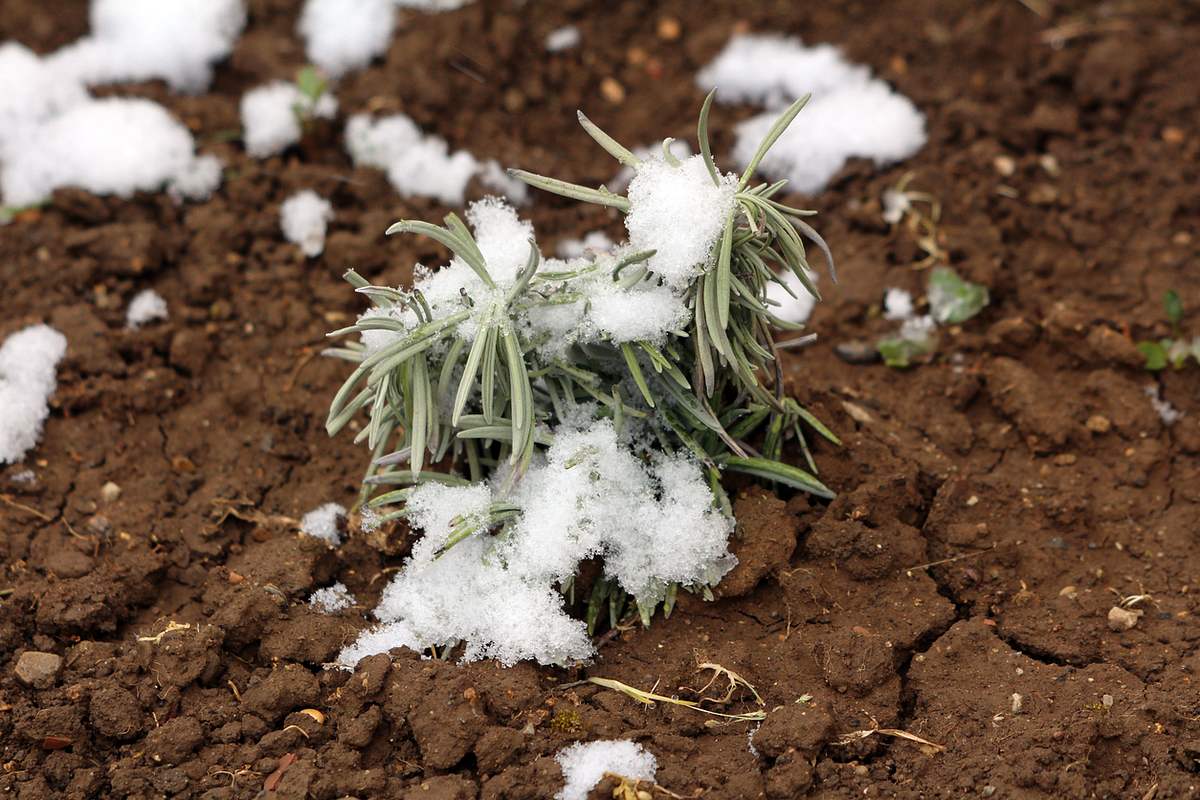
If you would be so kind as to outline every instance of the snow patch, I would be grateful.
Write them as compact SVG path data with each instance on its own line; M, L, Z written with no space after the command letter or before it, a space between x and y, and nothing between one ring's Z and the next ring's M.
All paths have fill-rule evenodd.
M1156 384L1151 384L1144 387L1144 391L1152 406L1164 425L1169 427L1177 422L1182 418L1183 414L1161 395L1161 388Z
M61 333L46 325L35 325L23 329L9 336L0 347L0 463L15 463L37 444L49 411L48 402L56 387L56 366L66 352L67 340Z
M289 197L281 206L281 229L287 240L298 245L305 256L312 258L320 255L323 250L328 222L332 220L334 215L331 203L310 190L304 190Z
M332 546L339 546L342 540L339 523L346 515L346 509L338 503L328 502L305 514L300 521L300 529L303 533L325 541Z
M126 316L126 327L130 329L137 329L148 322L168 319L168 309L165 299L152 289L145 289L134 296L127 309Z
M298 24L298 31L305 40L308 59L334 78L364 66L387 50L393 34L395 21L395 3L391 0L306 0Z
M581 34L577 27L572 25L568 25L553 30L546 36L544 43L546 50L553 53L565 51L577 47L581 40Z
M720 55L696 76L700 88L718 87L718 99L724 102L755 102L768 110L739 124L733 156L740 165L747 166L763 138L787 103L807 93L813 94L810 102L760 163L761 172L772 179L789 179L793 189L808 193L818 193L850 158L869 158L878 166L902 160L914 154L925 142L924 117L910 101L873 76L867 67L847 62L838 49L828 45L804 46L799 39L772 35L740 35L732 38Z
M322 588L313 592L309 599L309 605L317 610L326 613L333 613L353 606L358 602L343 583L339 582L329 587Z
M766 298L772 314L787 322L802 324L807 321L815 307L817 300L790 269L781 274L781 278L791 292L776 282L767 283ZM817 273L811 270L807 273L814 287L819 279Z
M248 91L241 99L240 110L245 147L249 154L258 158L265 158L282 152L288 147L301 140L304 122L309 119L332 118L337 114L337 100L327 91L315 99L302 93L294 83L275 81Z
M911 293L905 290L893 287L886 290L884 300L884 316L886 320L901 321L911 318L914 314L914 303Z
M606 773L613 773L632 780L653 781L657 770L657 761L653 754L634 742L625 740L603 740L574 744L558 752L555 757L561 768L564 776L564 787L555 796L555 800L586 800L591 790L598 785Z
M611 251L615 245L609 236L603 231L590 231L580 239L568 239L560 242L557 249L558 256L564 259L575 259L590 254L605 253Z

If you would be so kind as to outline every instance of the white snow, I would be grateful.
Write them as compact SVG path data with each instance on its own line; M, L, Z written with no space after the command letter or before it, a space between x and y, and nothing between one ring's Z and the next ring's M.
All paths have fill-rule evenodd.
M35 54L20 44L9 42L0 45L0 106L0 158L2 160L5 142L19 138L31 128L71 107L87 101L88 95L83 86L76 81L64 78Z
M655 250L655 254L647 263L648 268L673 287L682 288L704 271L714 257L714 247L734 209L737 178L730 174L721 175L720 184L714 184L702 157L697 154L674 166L660 156L642 161L628 187L629 211L625 218L631 247L636 251Z
M178 173L172 177L168 184L168 191L174 198L201 201L207 200L221 184L223 165L217 157L212 155L203 155L194 159Z
M918 316L914 316L904 320L898 332L899 337L903 339L923 347L931 347L937 335L937 325L933 317L929 315Z
M768 35L740 35L732 38L720 55L696 76L701 89L718 88L717 98L725 102L755 102L768 110L739 124L733 156L741 166L747 165L782 108L805 93L812 93L812 99L759 165L762 173L772 179L789 179L793 189L808 193L818 193L851 157L869 158L879 165L900 161L914 154L925 142L924 117L909 100L872 75L868 67L848 63L838 50L828 45L804 46L799 39Z
M242 0L92 0L90 12L91 33L51 55L47 61L60 74L90 85L148 80L162 78L175 90L196 93L205 90L212 79L212 65L228 56L245 23L246 15Z
M768 307L773 315L787 322L802 323L807 321L815 307L816 299L805 287L798 277L789 270L781 274L783 280L791 291L791 294L776 282L767 283L766 298L769 302ZM815 287L818 280L817 273L810 270L807 274Z
M275 81L248 91L241 99L240 114L244 132L244 141L247 153L261 159L279 153L300 140L303 132L302 125L306 120L320 118L334 118L337 110L337 100L329 92L322 93L316 100L303 94L295 84L283 81Z
M9 336L0 347L0 463L15 463L37 444L45 420L50 412L48 402L56 387L56 366L66 352L67 340L61 333L46 325L35 325L23 329Z
M362 657L398 646L420 649L465 641L464 661L492 657L507 665L529 658L544 664L563 664L587 658L594 653L582 622L565 614L556 586L575 572L581 560L601 555L608 573L645 606L662 600L668 583L714 585L737 561L726 549L733 523L718 510L699 465L688 457L657 455L645 461L620 439L610 420L601 420L580 428L559 426L552 444L508 494L500 494L504 474L496 475L493 483L454 487L430 483L415 488L406 504L411 525L424 531L404 568L385 590L375 614L384 623L339 655L339 663L350 668ZM437 557L457 523L484 529L490 504L501 501L514 504L522 510L503 538L494 538L481 529Z
M300 521L300 529L302 533L321 539L333 546L339 545L342 540L338 522L346 516L346 509L338 503L328 502L305 514Z
M891 287L886 290L884 300L884 317L889 320L900 321L906 320L912 317L914 313L914 303L911 293L902 289Z
M528 195L528 186L512 178L494 161L479 162L474 155L465 150L451 152L448 143L439 136L424 133L407 115L396 114L376 119L364 114L352 116L346 127L346 147L355 165L374 167L386 171L390 182L400 195L431 197L449 205L462 204L469 181L476 176L485 187L502 193L518 205L524 203Z
M1150 384L1144 387L1144 391L1152 406L1164 425L1169 426L1173 425L1184 415L1161 395L1161 388L1156 384Z
M555 757L561 768L564 776L564 787L555 796L555 800L587 800L588 794L603 778L606 773L613 773L632 780L654 781L657 769L657 762L654 755L635 742L624 740L603 740L576 743L558 752Z
M305 256L312 258L320 255L324 247L327 225L334 217L331 203L310 190L304 190L290 196L281 206L281 228L286 239L298 245Z
M22 206L40 202L61 186L76 186L96 194L114 194L126 197L138 190L155 191L170 183L187 186L192 177L209 169L208 162L197 163L191 134L162 107L148 100L128 98L109 98L82 102L25 130L4 143L0 156L3 166L0 180L6 205Z
M558 256L564 259L573 259L582 257L590 253L606 253L613 249L614 243L604 231L590 231L580 239L568 239L560 242L557 249Z
M455 10L469 4L473 0L394 0L396 7L416 9L431 12L439 12Z
M894 188L888 188L882 194L882 219L889 224L894 225L902 221L905 215L912 207L911 200L907 194Z
M572 25L566 25L552 31L546 36L544 43L546 50L550 52L560 52L577 47L582 39L578 28Z
M366 65L386 51L393 34L395 19L395 3L391 0L307 0L303 8L297 28L305 41L308 59L334 78Z
M309 599L309 605L316 609L325 613L333 613L353 606L358 602L343 583L337 582L331 586L319 589L313 592Z
M165 299L152 289L145 289L134 296L127 309L126 316L126 326L130 329L136 329L149 322L157 320L164 320L168 318L168 309Z

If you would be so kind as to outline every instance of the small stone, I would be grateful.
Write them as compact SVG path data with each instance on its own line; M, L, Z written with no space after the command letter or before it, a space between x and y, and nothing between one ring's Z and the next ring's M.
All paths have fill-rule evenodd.
M625 99L626 94L625 89L620 82L611 76L603 79L600 85L600 91L603 97L612 104L621 104Z
M849 340L837 344L834 348L835 354L845 362L853 364L865 364L877 362L880 357L877 349L873 343L861 340Z
M37 689L44 689L52 687L55 683L62 668L62 658L56 654L36 651L27 651L20 656L14 669L15 677L25 685Z
M1053 549L1064 550L1069 548L1062 536L1053 536L1047 542L1047 547Z
M1011 712L1013 715L1017 715L1021 713L1023 705L1023 698L1021 694L1017 693L1013 693L1011 696Z
M679 21L672 17L663 17L658 21L657 28L657 34L659 38L665 41L673 41L679 38L681 34L681 26Z
M1180 144L1184 142L1186 138L1186 134L1181 128L1174 126L1166 126L1163 130L1161 135L1163 140L1170 144Z
M106 504L111 504L116 502L121 496L121 487L114 482L108 480L101 488L100 492L101 500Z
M993 167L998 174L1004 177L1010 177L1016 172L1016 162L1013 157L1006 155L1002 155L996 157L993 161Z
M1073 585L1069 585L1062 588L1059 593L1059 597L1066 597L1071 600L1077 599L1078 595L1077 588Z
M1106 708L1111 708L1114 703L1114 697L1110 694L1104 694L1101 699L1102 705Z
M1074 464L1077 462L1077 458L1076 454L1066 453L1055 456L1054 463L1059 466L1069 466Z
M986 798L990 798L994 795L996 791L996 787L992 785L985 785L981 791L981 795Z
M1144 612L1136 609L1131 610L1115 606L1110 609L1107 616L1109 628L1115 632L1123 632L1135 627Z
M1101 415L1094 415L1089 417L1086 423L1087 429L1095 433L1107 433L1111 428L1111 421L1107 418Z
M856 776L861 777L865 777L869 775L869 769L866 765L860 764L854 767L854 772Z

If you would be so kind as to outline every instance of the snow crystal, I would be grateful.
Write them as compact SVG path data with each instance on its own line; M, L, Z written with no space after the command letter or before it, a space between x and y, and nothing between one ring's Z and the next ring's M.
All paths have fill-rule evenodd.
M600 783L606 773L613 773L632 780L653 781L657 770L657 762L654 755L635 742L624 740L603 740L576 743L560 751L555 757L563 771L565 786L555 796L555 800L586 800L591 790Z
M706 269L713 257L714 246L723 233L727 220L733 212L737 178L729 174L722 176L719 186L714 183L701 155L683 160L677 168L662 158L652 158L641 162L628 189L630 208L625 220L631 246L635 251L656 250L655 254L647 263L648 268L674 287L681 288Z
M90 12L91 34L51 55L47 60L61 74L91 85L162 78L175 90L197 93L207 88L212 79L212 65L228 56L245 23L246 13L241 0L94 0Z
M23 329L9 336L0 347L0 463L18 462L39 440L44 422L50 412L48 402L56 387L56 366L66 352L67 342L62 334L46 325L35 325Z
M564 259L573 259L581 257L589 253L602 253L611 251L615 244L604 231L590 231L581 239L568 239L560 242L557 249L559 256Z
M1176 408L1168 401L1161 396L1161 388L1156 384L1151 384L1144 387L1144 391L1154 409L1164 425L1170 426L1177 422L1184 414Z
M769 35L735 35L718 57L698 74L697 83L703 88L718 87L718 98L726 102L755 102L768 110L739 124L733 158L745 167L784 106L804 94L812 93L811 101L761 162L761 172L773 179L787 178L799 192L818 193L851 157L870 158L879 166L904 159L914 154L925 142L924 117L912 103L880 80L872 77L869 68L848 62L832 45L805 46L798 39Z
M385 170L393 187L402 195L431 197L449 205L461 204L468 183L480 168L473 154L462 149L451 154L446 140L437 136L424 134L412 120L401 113L375 120L366 115L356 115L349 120L346 130L347 148L355 165L370 166Z
M338 582L331 586L319 589L313 592L309 599L309 605L314 608L325 613L333 613L354 606L357 601L342 582Z
M161 106L145 99L107 98L79 103L5 143L2 154L3 168L0 178L5 204L20 206L41 202L59 187L76 186L96 194L115 194L126 197L138 190L156 190L168 183L194 174L198 167L191 134Z
M578 28L572 25L567 25L551 31L546 37L544 43L546 50L550 52L560 52L577 47L581 40L581 36Z
M252 156L263 158L278 154L302 138L302 122L307 119L332 118L336 115L337 101L328 91L314 99L303 94L295 84L283 81L275 81L249 91L241 98L240 111L246 150Z
M302 533L321 539L333 546L339 545L342 540L338 522L346 516L346 509L338 503L328 502L305 514L300 521L300 529Z
M393 0L306 0L297 28L305 40L308 59L333 77L338 77L351 70L361 68L386 51L393 34L395 15Z
M502 474L494 485L448 486L430 483L415 487L406 505L411 526L424 532L404 568L385 590L375 614L387 626L374 630L339 656L339 663L351 668L358 658L399 646L417 649L465 641L464 660L494 658L508 665L527 658L546 664L562 664L590 657L593 651L582 622L567 615L555 586L574 573L582 559L602 555L608 573L644 605L662 600L668 583L714 585L737 561L726 550L733 523L714 507L712 494L698 464L688 457L659 455L647 462L621 443L612 422L604 419L579 430L561 425L544 457L539 457L508 495L499 496ZM440 553L455 526L484 527L489 506L498 501L516 504L522 511L501 540L479 531Z
M332 205L311 190L304 190L289 197L281 206L281 228L286 239L300 246L301 251L310 258L320 255L323 250L328 222L333 219Z
M126 327L132 329L136 329L148 322L158 320L164 320L168 318L168 309L165 299L152 289L145 289L134 296L127 309L126 316Z
M889 320L900 321L906 320L912 317L914 313L914 305L911 293L905 290L897 288L887 288L884 299L884 317Z

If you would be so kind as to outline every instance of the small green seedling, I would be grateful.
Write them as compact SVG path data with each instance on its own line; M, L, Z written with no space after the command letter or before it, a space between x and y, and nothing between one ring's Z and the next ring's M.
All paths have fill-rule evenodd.
M1175 369L1181 369L1189 357L1200 363L1200 336L1194 338L1189 342L1183 334L1181 328L1184 310L1181 298L1176 290L1168 290L1164 295L1164 310L1171 327L1171 336L1156 341L1146 340L1138 342L1137 347L1146 359L1145 368L1150 371L1161 371L1169 366Z
M319 102L329 89L329 84L322 72L313 66L309 65L302 68L298 71L295 83L301 97L292 107L293 113L302 130L307 130L310 126Z
M949 267L935 267L930 273L927 289L929 315L914 316L904 320L896 333L878 340L876 347L886 366L894 368L907 368L917 359L935 351L938 343L938 326L961 324L976 316L988 305L990 298L986 286L965 280Z

